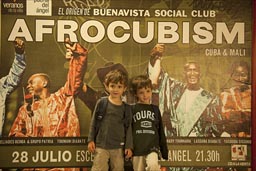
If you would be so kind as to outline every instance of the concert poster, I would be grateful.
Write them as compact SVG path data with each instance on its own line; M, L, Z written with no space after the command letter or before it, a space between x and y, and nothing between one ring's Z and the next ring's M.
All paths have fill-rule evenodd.
M252 94L255 84L254 76L255 52L255 27L253 5L253 0L182 0L178 1L170 0L57 0L1 0L0 45L0 95L1 108L0 163L0 169L7 170L31 169L40 170L90 170L95 156L87 150L87 140L93 111L97 100L103 96L105 91L100 70L116 66L122 67L127 71L129 78L143 74L152 78L153 88L152 103L158 105L160 110L168 148L168 160L160 159L161 171L216 170L252 171L255 163L253 157L252 136L255 131L253 124L253 114L255 103ZM33 86L36 76L43 77L46 81L41 90ZM129 87L123 97L124 101L131 104L135 103L135 99L129 92ZM194 80L200 88L196 92L190 91L189 86ZM43 100L41 96L33 95L29 92L43 91L47 97ZM186 70L191 64L196 67L194 72ZM131 163L125 163L127 170L132 170ZM195 72L196 76L189 78L189 74ZM165 49L159 52L157 46Z

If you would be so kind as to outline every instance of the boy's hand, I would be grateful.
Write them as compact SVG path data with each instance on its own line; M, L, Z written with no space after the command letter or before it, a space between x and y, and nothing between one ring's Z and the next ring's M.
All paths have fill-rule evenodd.
M125 149L125 158L128 159L132 157L132 153L133 154L131 149Z
M96 152L95 151L95 145L94 141L92 141L88 143L88 150L92 153Z

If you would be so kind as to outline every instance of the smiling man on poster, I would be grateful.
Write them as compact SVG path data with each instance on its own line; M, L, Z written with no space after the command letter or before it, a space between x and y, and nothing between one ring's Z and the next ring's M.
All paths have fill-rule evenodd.
M201 74L200 65L196 62L187 62L184 66L184 70L183 74L186 81L185 83L179 81L171 77L165 72L161 69L161 58L164 51L164 44L157 44L152 50L150 55L151 57L148 69L149 76L156 88L159 93L159 107L163 114L163 121L165 130L167 137L219 137L223 132L223 130L220 101L218 97L212 93L202 88L200 84L200 80Z
M66 58L70 59L69 64L69 70L67 78L65 85L56 92L51 94L49 90L50 86L50 79L48 75L44 73L40 73L34 74L29 78L27 88L30 94L26 96L31 96L32 99L30 100L21 107L17 116L12 126L10 131L9 136L13 137L75 137L80 136L80 129L79 122L75 107L74 98L78 92L81 87L83 77L86 69L87 59L87 55L88 51L78 43L71 44L67 39L65 43L67 49Z

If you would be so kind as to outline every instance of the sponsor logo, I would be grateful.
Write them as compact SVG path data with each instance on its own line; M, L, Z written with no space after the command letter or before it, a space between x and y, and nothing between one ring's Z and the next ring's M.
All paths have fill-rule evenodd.
M20 1L22 0L17 1L19 0L6 0L2 2L2 14L17 14L17 13L21 14L21 13L23 14L25 9L25 5L24 2Z
M52 0L27 0L27 5L26 14L30 16L51 16L52 14Z
M237 160L244 161L246 160L247 154L247 145L232 145L231 148L231 156L233 161Z

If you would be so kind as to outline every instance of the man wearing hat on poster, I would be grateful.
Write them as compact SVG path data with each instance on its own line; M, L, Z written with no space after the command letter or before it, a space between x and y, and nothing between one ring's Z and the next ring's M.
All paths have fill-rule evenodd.
M91 111L93 111L96 103L99 98L102 97L107 96L108 94L108 93L105 89L104 92L99 92L93 89L89 86L86 84L84 84L83 89L83 90L78 96L85 104ZM110 71L117 70L121 71L128 75L128 73L124 66L121 64L119 63L109 62L104 65L104 66L97 69L97 75L101 83L103 84L105 76L106 76ZM127 101L126 97L124 95L123 100L123 101Z

